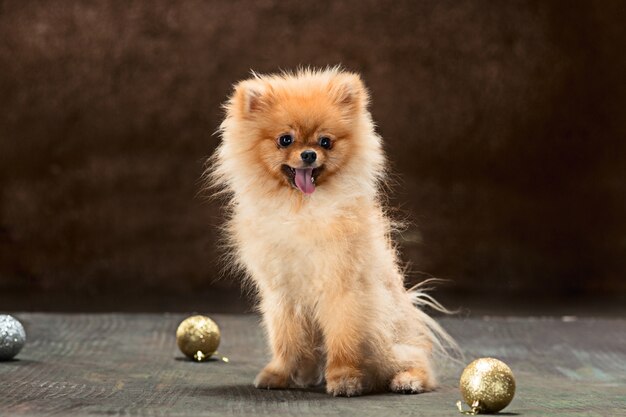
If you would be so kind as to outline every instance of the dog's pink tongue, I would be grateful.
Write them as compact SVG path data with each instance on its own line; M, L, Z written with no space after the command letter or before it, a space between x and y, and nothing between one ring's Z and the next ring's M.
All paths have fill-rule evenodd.
M296 168L295 180L296 185L302 192L306 194L312 194L315 190L315 185L312 181L312 174L313 168L300 169Z

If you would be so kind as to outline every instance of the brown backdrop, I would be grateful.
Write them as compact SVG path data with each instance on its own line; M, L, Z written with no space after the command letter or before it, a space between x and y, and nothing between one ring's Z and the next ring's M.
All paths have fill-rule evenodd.
M468 291L625 292L626 254L626 117L626 22L623 2L527 1L214 1L13 1L0 1L0 291L63 290L94 293L152 291L175 293L239 285L230 279L213 282L218 272L215 226L221 222L219 207L197 197L203 162L219 141L213 134L220 121L220 106L235 81L247 76L250 69L265 72L305 65L319 66L340 64L362 74L373 95L372 110L399 181L392 200L415 224L402 236L403 254L416 270L455 280L447 289Z

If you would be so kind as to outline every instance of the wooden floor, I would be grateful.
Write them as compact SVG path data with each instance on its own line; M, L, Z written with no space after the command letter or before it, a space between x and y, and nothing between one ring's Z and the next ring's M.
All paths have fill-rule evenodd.
M327 416L456 416L457 382L463 365L444 364L441 372L442 387L436 392L411 396L392 394L381 394L355 398L331 398L320 390L265 391L253 388L250 381L268 358L257 317L250 315L213 315L223 331L221 351L231 362L192 363L182 358L175 345L175 328L185 315L129 314L25 314L16 314L26 326L28 343L15 361L0 362L0 416L157 415L188 416L268 415ZM481 356L497 357L508 363L516 375L518 387L516 397L505 412L511 415L542 416L626 416L626 318L588 318L445 318L440 320L465 349L466 362Z

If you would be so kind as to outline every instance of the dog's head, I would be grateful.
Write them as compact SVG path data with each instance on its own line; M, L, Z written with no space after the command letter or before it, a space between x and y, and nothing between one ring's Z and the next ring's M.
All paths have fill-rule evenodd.
M238 83L226 106L227 116L222 126L224 142L222 148L222 159L229 158L231 170L239 171L236 175L250 175L259 181L250 181L261 187L287 187L295 193L309 195L330 185L342 176L352 176L346 184L371 180L373 170L380 170L382 166L382 155L379 138L373 132L370 116L367 110L368 94L359 76L333 69L322 71L303 70L295 74L285 74L277 76L258 76Z

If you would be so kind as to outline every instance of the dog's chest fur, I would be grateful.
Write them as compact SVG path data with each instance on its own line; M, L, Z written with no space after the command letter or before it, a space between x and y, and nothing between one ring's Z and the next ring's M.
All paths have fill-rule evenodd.
M234 238L243 262L259 286L305 298L309 296L314 297L324 288L328 289L343 271L354 270L354 262L359 262L360 249L366 242L366 232L368 220L366 212L357 205L329 206L320 207L314 203L297 209L276 210L275 207L249 206L237 212L233 219Z

